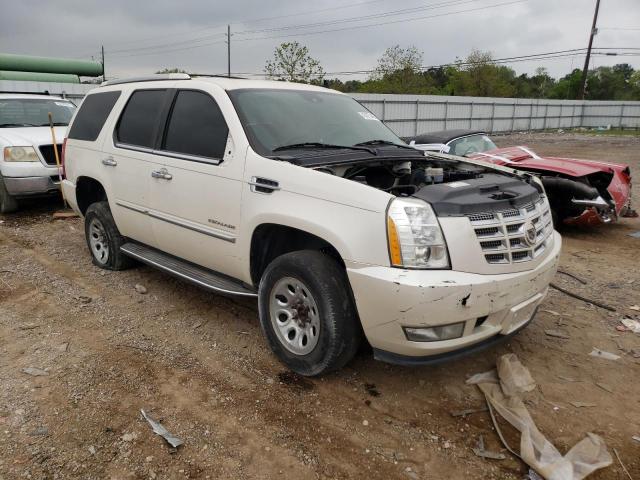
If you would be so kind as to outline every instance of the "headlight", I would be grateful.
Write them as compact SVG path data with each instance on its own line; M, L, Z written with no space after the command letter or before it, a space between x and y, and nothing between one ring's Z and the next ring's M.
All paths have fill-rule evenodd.
M388 210L387 223L388 242L391 261L392 266L411 268L434 269L444 269L449 268L449 260L445 241L436 216L430 205L421 200L409 198L396 198L391 203Z
M34 148L30 146L20 146L16 147L4 147L4 160L8 162L38 162L40 161L36 152Z

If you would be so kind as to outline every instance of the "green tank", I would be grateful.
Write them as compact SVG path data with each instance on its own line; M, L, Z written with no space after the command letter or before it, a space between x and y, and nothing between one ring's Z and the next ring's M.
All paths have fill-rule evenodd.
M0 53L0 70L4 71L27 72L34 72L58 74L71 74L81 76L97 77L103 75L103 67L101 62L71 59L31 56Z
M45 82L72 83L78 84L80 81L78 75L68 74L47 73L33 72L7 71L0 71L0 80L28 81Z

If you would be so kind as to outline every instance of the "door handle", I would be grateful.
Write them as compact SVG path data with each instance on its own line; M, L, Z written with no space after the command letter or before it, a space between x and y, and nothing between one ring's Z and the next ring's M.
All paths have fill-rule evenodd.
M101 160L101 163L106 166L114 166L114 168L117 164L117 161L112 157L106 157Z
M150 173L153 178L157 178L166 180L170 180L174 177L169 173L166 168L163 168L159 170L155 170Z

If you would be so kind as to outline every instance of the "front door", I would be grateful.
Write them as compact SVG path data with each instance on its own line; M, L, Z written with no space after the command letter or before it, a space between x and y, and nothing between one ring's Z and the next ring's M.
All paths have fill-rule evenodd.
M157 153L162 160L162 168L155 170L151 182L151 198L153 207L149 213L159 248L164 251L195 263L232 276L238 276L241 271L236 242L240 218L241 183L243 158L236 152L224 117L213 94L198 90L177 90Z

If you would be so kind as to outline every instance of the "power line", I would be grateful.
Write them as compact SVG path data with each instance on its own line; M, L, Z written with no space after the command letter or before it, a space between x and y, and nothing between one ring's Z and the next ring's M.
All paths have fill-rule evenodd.
M286 30L310 28L362 21L371 19L408 14L428 10L477 2L478 0L450 0L439 3L416 7L408 8L373 14L326 21L306 24L282 26L258 30L248 30L237 32L239 34L244 34L267 33Z
M241 24L248 25L267 21L306 15L313 15L313 14L346 9L377 3L385 2L388 0L367 0L369 1L360 2L344 5L294 13L268 17L257 18L245 20L240 20L236 22L231 22L231 24ZM188 32L166 34L161 36L148 37L144 39L131 40L127 41L113 42L112 45L123 45L142 42L159 38L165 39L169 37L180 36L187 34L191 34L202 31L213 30L226 27L227 23L221 23L193 29Z
M266 33L287 30L300 29L356 22L372 19L406 14L464 4L476 2L482 0L448 0L438 3L403 9L384 12L363 16L359 16L342 19L297 25L290 25L258 30L247 30L235 32L238 35L246 35L258 33ZM171 48L189 44L192 42L198 42L226 36L226 32L215 33L195 38L187 39L176 42L158 44L147 46L113 50L108 50L109 54L143 51L152 51L161 48ZM200 44L199 46L210 45L217 42Z
M260 37L240 39L236 41L249 41L304 36L335 32L349 30L353 30L373 27L385 25L402 23L442 17L463 13L466 13L494 8L527 2L529 0L512 0L514 1L505 2L476 8L425 16L376 23L364 25L358 25L333 29L310 32L303 32L294 34Z

